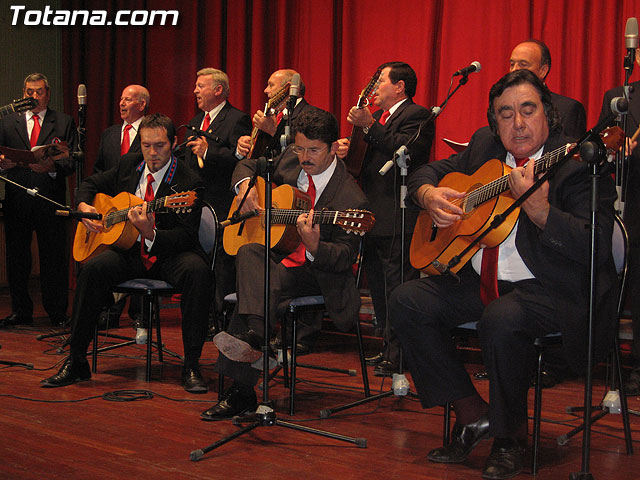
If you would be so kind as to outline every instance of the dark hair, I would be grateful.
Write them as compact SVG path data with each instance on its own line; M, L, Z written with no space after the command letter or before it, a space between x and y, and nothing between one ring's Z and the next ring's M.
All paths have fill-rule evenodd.
M402 62L388 62L381 65L379 68L382 69L390 67L389 78L393 84L399 83L397 82L403 79L405 87L404 90L406 95L411 99L415 96L417 85L417 77L415 72L409 64Z
M49 83L47 78L44 74L35 72L37 73L34 73L30 74L24 79L23 84L23 89L27 90L26 89L26 83L28 82L32 82L43 81L45 85L46 90L49 91L50 89Z
M172 143L174 142L176 135L176 131L172 120L167 116L159 113L155 113L144 117L141 122L139 128L140 131L146 128L164 128L167 134L168 139Z
M334 115L324 110L311 106L304 109L297 117L293 125L293 134L301 133L311 140L319 140L327 144L330 148L333 143L338 140L339 129L337 120Z
M540 48L541 56L541 63L540 61L541 66L547 65L548 67L547 75L551 68L551 56L550 51L548 47L545 43L540 40L534 39L530 39L521 43L531 43L535 44ZM545 77L546 79L546 74Z
M554 133L562 131L562 126L559 115L552 103L549 89L546 86L535 74L530 71L525 69L521 69L509 73L504 76L495 84L491 87L489 95L489 107L487 113L487 118L491 129L497 136L497 125L496 114L494 110L493 101L502 94L508 88L526 83L531 84L539 93L549 128L549 133Z

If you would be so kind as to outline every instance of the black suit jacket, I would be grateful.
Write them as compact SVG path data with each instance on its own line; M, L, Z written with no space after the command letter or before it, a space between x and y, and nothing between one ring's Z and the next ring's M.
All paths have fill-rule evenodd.
M325 299L329 315L338 328L346 330L352 327L359 311L360 297L351 268L356 259L360 237L356 235L346 233L341 227L333 225L320 225L320 243L314 259L310 264ZM352 176L348 173L343 161L338 159L336 169L322 194L315 203L316 209L341 210L352 208L362 209L367 207L366 197L357 185ZM276 159L276 167L272 180L278 185L287 184L296 187L301 168L297 157L289 148ZM232 185L247 177L251 176L255 170L256 160L246 159L240 162L234 172Z
M97 158L93 167L93 173L101 172L112 168L117 165L120 160L121 138L122 124L117 124L111 126L104 130L101 136L99 146ZM131 144L128 153L137 153L141 152L139 133L135 135L134 141Z
M588 165L570 159L549 182L549 200L551 207L545 228L541 231L521 209L516 237L516 247L524 262L553 300L558 314L564 321L562 329L563 341L570 364L578 371L583 368L586 359L589 286L589 258L590 230L584 227L590 222L590 185ZM617 278L611 254L611 240L613 225L615 190L610 176L604 176L601 181L598 217L598 278L596 328L596 350L598 355L607 352L613 341L617 292ZM495 158L505 161L507 153L499 140L484 127L474 134L467 149L461 153L421 167L409 178L409 194L414 195L422 184L436 185L446 173L459 172L470 175L488 160ZM545 146L545 153L568 143L568 139L560 134L549 138Z
M187 251L193 251L203 254L198 242L198 230L201 211L197 204L188 214L178 214L171 210L156 213L156 237L150 252L160 260L164 257L174 255L178 252ZM136 153L128 153L122 157L116 168L95 174L87 178L81 185L78 192L77 203L84 202L91 205L96 193L103 193L113 197L122 192L135 193L144 168L144 160L142 154ZM155 195L158 198L184 191L202 188L202 182L194 172L173 157L175 171L172 175L172 167L170 166Z
M586 114L584 106L579 102L571 98L560 95L550 91L552 103L559 113L561 118L564 134L568 137L575 139L581 138L586 132Z
M59 160L55 160L56 178L52 178L48 173L36 173L26 167L17 166L8 171L8 178L24 186L32 188L37 187L40 193L61 203L66 204L66 177L74 172L74 162L69 158ZM73 118L63 113L48 109L41 127L37 145L44 145L52 143L66 141L71 152L75 151L77 144L77 133ZM0 119L0 144L11 148L27 150L31 149L24 113L16 113ZM5 208L20 208L20 204L33 198L17 187L6 184Z
M213 207L219 218L226 218L234 195L229 189L229 185L232 174L238 160L235 155L237 143L240 136L249 135L251 131L251 121L247 114L235 108L228 101L210 125L208 132L213 134L217 140L207 139L208 147L206 156L203 160L205 166L201 169L198 165L197 158L192 152L190 148L185 148L185 161L202 179L206 186L204 197ZM201 112L190 121L189 125L200 128L205 112Z
M380 168L388 161L392 159L396 150L407 143L416 133L421 123L429 117L429 110L416 104L408 97L387 120L384 126L376 121L364 138L368 145L361 172L361 185L369 201L376 218L376 223L370 235L389 236L400 232L400 220L399 197L401 178L395 167L384 176L379 175ZM410 173L419 166L427 163L434 134L433 121L423 127L420 136L409 148L411 158ZM416 212L407 212L407 228L412 231L416 216ZM383 113L379 109L373 116L377 121Z
M640 148L636 147L632 152L628 166L628 171L624 216L624 220L629 236L630 243L636 248L640 243L640 187ZM637 129L640 118L640 81L631 83L632 90L629 95L629 113L627 117L626 135L631 138ZM613 98L623 96L623 87L616 87L606 92L604 96L599 122L604 120L611 115L610 103Z

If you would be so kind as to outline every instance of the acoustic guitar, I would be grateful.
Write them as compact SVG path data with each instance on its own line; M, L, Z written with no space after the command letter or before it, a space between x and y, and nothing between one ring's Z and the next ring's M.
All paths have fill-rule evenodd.
M362 166L368 145L364 140L365 134L362 127L353 126L351 135L349 148L347 154L344 159L344 161L350 174L357 179L361 173ZM379 68L374 74L364 88L358 98L356 106L360 109L368 107L373 99L379 84L379 80L382 70Z
M0 107L0 118L8 115L12 113L18 113L33 109L38 106L38 100L34 98L30 97L25 97L25 98L13 100L13 102L7 105Z
M273 139L273 137L254 126L251 135L251 146L247 158L258 158L265 155L269 146ZM289 98L289 94L291 83L287 82L270 98L265 106L264 113L265 116L271 116L276 115L284 110L286 103Z
M310 200L307 194L289 185L282 185L272 190L272 210L271 249L278 253L288 254L294 251L301 241L296 229L296 221L299 215L309 211ZM223 246L228 255L236 255L240 247L249 243L258 243L264 245L264 231L265 227L264 210L261 210L257 215L243 222L228 226L224 229L223 240ZM313 223L338 225L348 232L362 235L370 230L375 222L375 216L370 212L365 210L349 209L345 211L332 211L324 210L314 211ZM255 186L258 195L260 207L264 209L265 189L265 181L259 177ZM228 218L232 219L237 207L234 200Z
M103 232L89 232L81 221L77 224L73 247L73 257L77 261L82 263L110 247L126 250L133 246L139 234L138 230L128 221L128 213L130 209L142 204L143 200L127 192L122 192L114 197L99 193L95 197L93 205L102 216L102 223L104 228ZM167 209L173 209L180 213L188 212L196 199L196 191L186 191L168 196L155 199L147 204L148 211L155 212Z
M420 212L413 234L410 249L410 260L413 267L429 275L442 274L453 257L459 255L491 222L496 215L504 212L514 201L509 189L508 178L511 168L497 158L487 162L470 176L456 172L445 175L437 187L448 187L460 192L466 192L466 196L454 202L464 211L463 218L448 227L438 229L425 209ZM454 273L461 269L482 246L493 247L500 244L508 237L515 225L519 214L519 209L515 209L498 228L493 230L483 238L481 242L460 258L459 263L450 269ZM575 144L568 144L544 155L535 162L534 170L536 174L544 173L561 160ZM623 131L618 127L612 127L603 131L600 135L609 154L613 154L622 145Z

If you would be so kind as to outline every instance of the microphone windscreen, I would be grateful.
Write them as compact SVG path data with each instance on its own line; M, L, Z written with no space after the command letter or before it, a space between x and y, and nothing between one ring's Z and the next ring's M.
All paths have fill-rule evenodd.
M627 49L633 49L638 48L639 44L638 22L636 17L631 17L626 21L625 34L625 45Z
M78 103L80 105L86 105L87 96L87 92L86 87L84 84L80 84L77 91Z

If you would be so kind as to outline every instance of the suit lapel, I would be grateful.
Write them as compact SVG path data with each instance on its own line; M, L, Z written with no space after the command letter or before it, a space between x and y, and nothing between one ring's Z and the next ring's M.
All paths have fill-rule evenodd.
M38 139L37 145L45 145L52 142L49 139L54 132L55 122L55 114L52 110L48 109L45 116Z
M26 149L31 149L30 145L27 128L26 123L26 114L19 114L16 118L15 125L16 131L18 135L22 140Z
M391 125L401 116L403 111L411 104L413 103L411 99L407 98L394 112L387 120L385 124L385 127L389 127Z

